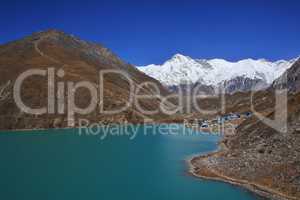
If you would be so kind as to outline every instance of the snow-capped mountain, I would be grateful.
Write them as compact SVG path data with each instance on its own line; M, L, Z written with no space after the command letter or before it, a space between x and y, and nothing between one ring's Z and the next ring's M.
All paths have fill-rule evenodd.
M230 86L228 92L243 91L249 90L254 87L259 83L260 87L270 85L273 81L284 73L297 59L294 59L289 61L281 60L273 62L263 59L256 60L252 59L246 59L235 62L230 62L223 59L213 59L209 60L203 59L193 59L190 57L179 54L178 53L161 65L156 65L152 64L147 66L140 66L138 69L150 76L158 80L166 86L171 87L190 84L200 84L208 86L217 87L223 86L229 84ZM225 86L225 87L227 91L227 86Z
M289 92L294 93L300 92L300 57L286 72L274 81L271 88L274 89L288 89Z

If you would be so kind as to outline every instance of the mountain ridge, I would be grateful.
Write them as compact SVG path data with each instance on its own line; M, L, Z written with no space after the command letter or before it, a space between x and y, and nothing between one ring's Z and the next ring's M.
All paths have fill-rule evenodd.
M249 80L250 78L256 84L258 79L261 81L260 85L264 85L268 86L272 84L273 81L284 73L298 59L284 60L283 59L272 62L265 59L257 59L257 60L249 58L233 62L218 58L214 59L194 59L188 56L185 56L181 54L175 54L173 57L166 61L161 65L157 65L153 64L145 66L138 66L137 68L146 74L156 79L166 86L171 87L187 84L201 84L206 86L219 87L223 87L227 90L225 83L230 82L232 83L234 79L242 77ZM238 91L242 90L243 91L253 88L256 88L256 85L251 85L247 87L242 85L233 86ZM228 89L229 92L236 92L232 90ZM241 80L238 84L242 84Z
M65 91L61 94L60 98L65 106L59 113L57 105L54 113L47 113L39 115L28 114L17 105L13 96L13 86L16 80L22 73L32 69L42 70L46 73L49 68L53 69L55 74L63 71L62 76L55 79L65 85L70 82L75 84L81 81L85 81L90 83L97 89L99 82L99 72L106 70L114 70L126 74L131 78L134 85L138 85L146 81L155 83L160 89L162 94L167 92L158 81L142 73L133 66L123 61L111 51L107 48L101 45L85 41L61 31L51 29L44 31L35 33L15 41L4 44L0 46L0 121L0 129L4 130L11 129L28 129L43 128L66 127L69 119L68 114L68 99L70 91L67 91L67 86L65 86ZM105 123L114 122L118 123L127 122L137 123L146 120L158 117L158 115L148 116L142 114L132 105L126 110L117 114L104 114L99 112L101 106L106 110L112 110L123 107L129 98L131 90L129 82L125 78L118 74L108 74L103 81L103 101L97 102L96 109L86 115L75 115L74 119L77 120L82 117L93 122L100 122ZM25 105L31 108L40 108L49 106L48 91L49 85L47 81L47 76L33 76L26 79L22 84L21 97ZM79 108L86 108L93 100L91 93L85 88L78 88L77 94L71 90L74 96L74 101ZM144 109L151 110L158 107L161 104L159 99L153 100L141 100L140 104ZM141 89L144 94L153 95L153 90L147 86ZM58 102L59 98L55 96L54 102ZM100 101L97 96L97 101ZM79 125L75 123L74 126Z

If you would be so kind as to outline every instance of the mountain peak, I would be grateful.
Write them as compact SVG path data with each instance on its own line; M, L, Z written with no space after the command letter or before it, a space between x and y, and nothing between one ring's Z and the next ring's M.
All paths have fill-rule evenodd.
M66 34L66 33L60 30L52 28L44 30L43 30L39 32L36 33L40 34Z
M57 29L48 29L46 30L45 30L33 33L32 35L35 36L54 36L65 35L69 35L64 32Z
M173 55L172 58L165 62L168 63L185 63L193 59L190 58L190 57L182 55L183 54L176 53L178 54Z
M121 59L106 48L90 42L78 39L76 37L54 29L44 31L35 33L17 40L0 46L0 76L1 84L6 84L11 88L11 82L28 70L37 69L46 70L50 68L56 71L63 70L64 75L58 79L65 83L69 82L76 83L82 81L86 81L96 88L99 83L99 72L109 70L116 70L122 74L111 74L103 79L103 99L100 100L108 109L123 108L131 91L130 84L137 85L146 82L152 82L159 87L160 94L169 94L156 80L147 76L139 71L131 65L125 63ZM0 124L0 129L9 129L13 127L20 129L25 129L54 127L54 120L59 119L59 126L64 127L68 125L73 127L73 123L77 118L67 119L66 116L55 112L51 115L51 119L48 120L47 114L35 115L26 114L21 107L15 104L12 98L8 98L1 102L0 116L7 116L6 120L2 120ZM47 105L48 99L48 89L47 77L44 78L32 76L30 80L22 85L22 90L21 97L30 99L30 101L26 101L27 106L32 107L39 105ZM112 115L107 115L101 112L97 112L97 108L90 113L86 115L87 119L100 120L112 122L138 121L142 122L144 115L139 115L140 111L135 108L131 107L119 113ZM94 96L85 89L76 96L76 103L79 107L84 108L90 104L90 100ZM156 98L152 101L142 100L140 105L146 110L153 110L160 105L161 98ZM143 93L147 95L153 95L152 88L145 85ZM64 92L62 97L64 105L67 105L68 93ZM127 77L121 75L126 74L130 79L130 83ZM21 120L14 120L15 115ZM153 117L148 114L146 119ZM26 118L24 122L23 114ZM2 88L7 89L6 85ZM27 123L31 121L34 123Z
M176 53L175 56L174 54L172 58L186 58L188 56L185 56L179 53Z

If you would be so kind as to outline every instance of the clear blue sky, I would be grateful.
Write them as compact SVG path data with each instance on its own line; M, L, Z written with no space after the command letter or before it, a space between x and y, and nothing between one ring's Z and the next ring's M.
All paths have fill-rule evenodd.
M0 10L0 44L20 38L34 32L51 28L56 28L80 37L84 39L101 43L112 50L125 60L133 64L140 65L155 63L161 63L176 53L181 53L196 58L224 58L232 61L244 58L264 58L272 60L293 58L300 55L300 0L294 0L234 0L197 0L168 0L128 1L124 0L90 1L86 0L60 1L54 0L48 1L39 1L29 0L23 1L9 0L2 0Z

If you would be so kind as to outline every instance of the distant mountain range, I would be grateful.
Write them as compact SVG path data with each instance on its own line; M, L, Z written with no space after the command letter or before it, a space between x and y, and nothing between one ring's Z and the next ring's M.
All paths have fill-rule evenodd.
M204 93L212 93L217 89L221 88L225 90L226 93L233 93L239 91L259 90L260 89L266 88L271 85L273 81L279 77L294 64L297 59L288 60L280 60L273 62L263 59L256 60L252 59L246 59L235 62L230 62L223 59L213 59L209 60L203 59L194 59L190 57L179 54L178 53L161 65L152 64L147 66L139 66L138 69L150 76L156 79L171 90L178 90L179 87L185 87L189 85L193 87L200 85Z

